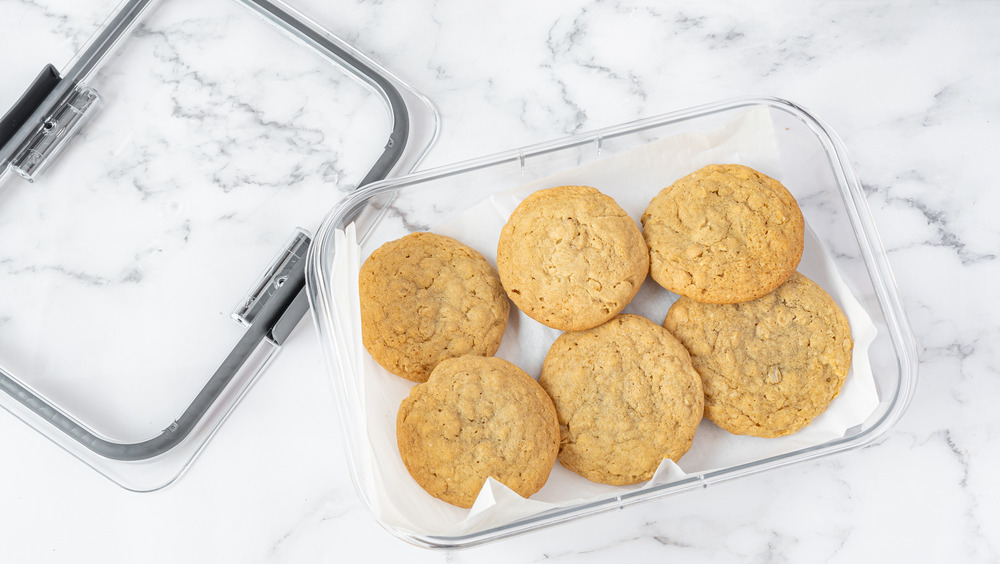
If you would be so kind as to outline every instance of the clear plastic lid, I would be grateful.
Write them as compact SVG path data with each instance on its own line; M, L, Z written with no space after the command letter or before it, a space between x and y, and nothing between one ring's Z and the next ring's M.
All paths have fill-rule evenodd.
M0 404L70 452L128 489L151 490L172 482L189 463L246 390L304 312L304 259L310 232L336 203L359 185L413 168L436 135L437 117L430 105L403 83L283 3L173 0L155 6L147 0L125 1L58 77L45 70L24 104L18 130L0 156L0 334Z

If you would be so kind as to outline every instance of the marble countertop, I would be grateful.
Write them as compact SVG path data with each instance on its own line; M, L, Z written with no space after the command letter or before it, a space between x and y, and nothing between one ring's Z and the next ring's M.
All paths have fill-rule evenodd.
M705 562L997 561L1000 557L1000 486L992 479L1000 468L1000 417L990 403L1000 396L998 275L1000 231L993 217L1000 205L992 164L1000 152L1000 4L990 1L942 2L744 2L462 2L340 0L292 3L432 99L441 114L440 136L420 168L445 164L734 96L767 95L795 101L827 121L851 151L917 341L920 379L911 406L892 432L877 445L602 514L472 549L448 553L413 547L385 532L360 504L351 483L318 341L310 321L300 324L282 351L183 477L156 493L129 493L63 452L14 417L0 412L0 430L5 454L0 470L0 558L5 562L352 562L356 561L459 562L592 562L644 558ZM64 65L114 7L108 0L0 0L0 103L9 104L45 62ZM225 53L205 51L203 58L224 61Z

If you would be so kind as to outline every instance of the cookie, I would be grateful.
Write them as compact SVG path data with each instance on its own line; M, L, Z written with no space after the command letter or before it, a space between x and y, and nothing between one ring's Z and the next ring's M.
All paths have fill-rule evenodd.
M700 377L693 368L688 352L668 331L644 317L623 314L597 327L586 331L564 333L553 343L545 358L539 382L553 400L559 419L562 445L559 454L560 464L592 481L614 485L626 485L649 480L663 459L679 460L689 449L703 413L703 395Z
M453 239L432 233L413 233L400 239L388 242L374 251L363 264L359 276L362 342L375 361L390 372L412 381L423 382L440 360L471 354L490 356L497 351L505 331L510 306L495 270L480 253Z
M544 485L555 462L559 446L559 427L552 402L538 383L522 370L508 361L494 357L467 356L443 361L434 369L426 383L415 386L400 405L397 418L397 439L399 451L407 470L420 486L433 496L460 507L470 508L487 478L491 476L523 497L529 497Z
M729 432L760 437L776 437L792 434L805 426L824 410L838 394L850 368L853 344L847 319L832 298L813 281L796 272L774 292L750 302L726 305L706 304L682 297L671 306L663 325L689 349L695 369L701 374L705 395L705 417Z
M502 229L498 243L497 262L500 278L509 297L521 311L542 324L561 330L581 330L594 327L614 317L632 300L646 277L649 261L648 252L637 224L613 199L594 188L582 186L562 186L534 192L519 204Z
M798 205L791 193L779 182L746 166L738 165L710 165L678 180L655 195L642 216L643 234L650 251L650 273L654 280L668 290L701 302L716 303L735 303L752 300L771 292L789 277L801 260L804 240L804 220Z

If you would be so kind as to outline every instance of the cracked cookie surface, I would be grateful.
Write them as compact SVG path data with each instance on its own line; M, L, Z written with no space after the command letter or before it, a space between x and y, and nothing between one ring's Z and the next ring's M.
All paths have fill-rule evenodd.
M847 319L835 302L822 288L800 273L796 272L775 291L753 301L728 305L706 304L682 297L672 304L663 325L680 340L689 351L695 368L701 376L705 393L705 417L731 433L765 437L777 437L795 433L821 413L838 394L850 368L853 344Z
M502 229L498 243L497 260L499 275L509 298L526 314L542 324L561 330L582 330L596 326L618 314L635 296L648 273L649 261L648 251L637 224L612 198L591 187L581 186L560 186L535 192L520 203Z
M553 344L545 358L539 382L553 400L558 414L562 441L558 459L564 466L592 481L614 485L627 485L649 480L663 459L679 460L689 449L703 413L703 395L701 381L684 346L664 328L641 316L623 314L597 327L586 331L564 333Z
M399 407L396 424L398 449L408 471L421 487L433 496L460 507L470 508L487 478L491 476L523 497L529 497L544 485L554 465L559 447L559 428L553 403L538 383L520 368L505 360L494 357L466 356L443 361L434 369L426 383L414 386Z
M804 221L798 205L791 193L779 182L746 166L738 165L710 165L678 180L654 196L642 217L643 234L650 251L650 273L654 280L668 290L701 302L716 303L735 303L755 299L772 291L788 278L798 265L803 251Z
M491 356L498 349L505 331L510 306L495 269L479 252L453 239L432 233L418 232L384 244L373 252L362 266L359 277L362 335L363 344L375 360L389 372L415 382L424 382L433 368L442 360L469 354Z

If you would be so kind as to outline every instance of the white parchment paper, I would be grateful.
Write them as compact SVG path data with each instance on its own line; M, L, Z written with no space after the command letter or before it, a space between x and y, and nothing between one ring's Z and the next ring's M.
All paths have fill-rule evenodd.
M848 317L855 345L851 370L841 392L828 409L803 430L789 437L766 439L733 435L704 420L698 428L692 448L676 465L667 459L649 483L632 486L610 486L593 483L556 464L544 488L527 500L492 479L487 482L471 511L458 508L429 496L408 474L396 448L395 423L397 408L413 384L385 371L371 359L361 346L357 281L361 260L352 226L336 236L334 300L351 308L339 308L341 327L353 327L354 345L340 351L343 385L361 436L356 438L355 467L361 494L382 524L402 532L420 535L460 535L499 526L551 509L596 501L655 484L669 483L694 473L723 468L780 455L843 437L847 430L863 422L876 408L879 402L866 351L876 335L871 320L840 277L834 263L807 225L803 258L798 270L818 283L835 299ZM450 236L478 250L495 265L498 236L509 215L523 198L538 189L567 184L590 185L613 197L637 222L652 197L671 182L710 163L742 163L781 180L781 162L768 112L761 108L742 113L716 131L675 135L496 194L432 230ZM498 356L513 362L537 379L547 349L561 332L541 325L514 308ZM649 279L626 310L661 323L675 296Z

